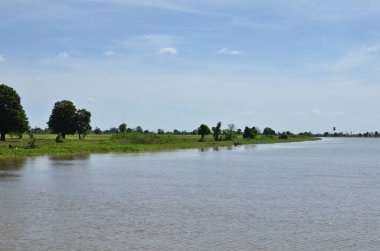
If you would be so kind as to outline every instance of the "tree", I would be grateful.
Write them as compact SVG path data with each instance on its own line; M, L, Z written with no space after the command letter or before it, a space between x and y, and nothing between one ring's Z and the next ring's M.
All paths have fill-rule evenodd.
M67 134L75 134L77 127L75 121L76 123L76 108L72 102L67 100L62 100L64 101L60 101L56 102L53 109L48 122L47 123L49 127L53 132L53 133L57 133L61 134L64 139Z
M280 134L278 138L281 139L288 139L289 137L289 135L285 132L284 132Z
M159 129L158 128L157 133L162 135L165 134L165 133L164 129Z
M15 90L7 85L1 84L0 87L0 132L1 136L0 140L5 142L5 135L10 132L15 133L22 133L28 130L29 128L28 120L21 104L21 100L19 96Z
M251 129L253 133L255 136L259 134L260 132L258 127L253 126Z
M100 128L96 127L93 132L98 135L102 134L102 132Z
M90 124L91 120L91 113L88 111L84 109L79 109L76 113L76 129L80 139L82 134L83 138L88 134L91 130L92 129Z
M258 132L257 128L253 126L254 127L250 128L246 126L243 133L243 138L250 139L254 139L258 133Z
M139 133L144 133L142 127L141 126L137 126L135 129L136 132Z
M201 141L203 141L205 135L209 135L211 132L208 126L204 124L201 124L197 131L199 136L200 134L201 136L200 142Z
M120 132L122 133L126 133L127 129L127 124L123 123L118 126L120 127L118 127Z
M246 126L243 133L243 138L248 139L254 139L255 135L252 130L252 129L247 126Z
M228 124L228 128L229 129L225 130L225 140L233 140L236 136L236 131L235 133L236 127L234 124Z
M220 141L221 139L221 122L218 122L216 126L217 127L212 127L213 136L215 141Z
M266 127L265 129L264 127L263 134L267 136L271 135L275 135L276 134L274 130L268 127Z
M35 134L43 134L44 132L44 130L38 127L34 127L36 128L30 129L30 133Z

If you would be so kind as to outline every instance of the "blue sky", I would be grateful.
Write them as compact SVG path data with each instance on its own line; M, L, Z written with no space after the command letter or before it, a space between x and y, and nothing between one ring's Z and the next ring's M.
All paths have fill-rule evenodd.
M334 1L320 0L233 0L195 0L191 1L177 0L71 0L65 1L43 0L1 0L0 5L1 14L0 19L0 82L10 85L18 91L32 127L45 127L55 101L67 99L73 101L78 108L84 108L92 111L92 126L104 129L126 122L129 127L141 126L148 130L166 129L193 130L203 123L213 126L220 120L225 127L232 122L242 129L246 126L271 127L277 131L309 131L318 132L331 131L334 125L338 131L349 132L380 131L380 70L380 2L372 0L338 0Z

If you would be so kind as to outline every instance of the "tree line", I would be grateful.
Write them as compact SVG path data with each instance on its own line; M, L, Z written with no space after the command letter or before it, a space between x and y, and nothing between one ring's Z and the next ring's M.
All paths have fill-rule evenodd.
M228 124L227 129L222 129L222 123L218 122L215 127L211 127L211 130L207 124L202 124L197 128L191 131L180 131L176 129L172 131L166 131L162 129L159 129L156 131L143 130L141 126L137 126L136 128L128 128L127 124L123 123L116 127L111 127L110 129L102 131L100 128L95 128L92 133L99 134L105 134L128 133L142 133L146 134L153 133L171 135L200 135L201 137L200 141L203 141L206 135L211 135L215 141L230 140L234 140L237 136L241 136L246 139L253 139L260 134L268 136L273 136L277 135L282 138L288 138L288 136L294 136L291 132L277 133L271 128L267 127L261 132L259 128L254 126L250 127L246 126L244 131L240 129L236 129L236 126L233 124Z
M261 133L259 128L246 126L244 130L236 128L235 124L228 124L227 129L222 129L222 123L218 122L215 126L210 129L208 125L202 124L191 132L175 130L171 131L165 131L162 129L158 129L157 132L145 130L140 126L133 128L128 128L127 123L122 123L118 127L114 127L103 131L99 128L95 128L92 132L91 121L91 112L85 109L77 109L71 101L65 100L59 101L55 103L51 114L47 123L48 127L44 129L38 128L31 129L29 125L28 119L22 106L20 97L14 89L4 84L0 84L0 127L1 141L5 141L5 135L9 133L21 134L25 132L38 134L47 133L54 133L58 134L57 141L58 142L67 135L77 133L80 139L84 139L87 134L91 132L98 134L133 133L142 133L146 134L150 133L184 135L200 135L203 142L205 136L211 134L215 141L228 140L233 140L239 135L246 139L253 139L260 134L271 136L277 135L281 138L287 138L293 134L289 132L277 133L272 129L267 126Z
M91 113L85 109L81 109L77 110L75 106L71 101L64 100L55 103L51 114L47 123L49 128L49 131L58 134L64 138L68 134L73 134L78 133L79 138L84 138L91 130ZM4 84L0 84L0 140L5 141L6 134L10 133L21 134L25 132L33 133L30 128L27 116L22 106L20 97L13 88Z

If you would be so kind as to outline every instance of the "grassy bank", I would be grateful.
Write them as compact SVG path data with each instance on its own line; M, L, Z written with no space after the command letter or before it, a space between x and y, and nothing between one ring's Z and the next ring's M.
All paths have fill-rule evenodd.
M265 136L259 136L255 139L247 140L239 137L233 141L213 141L212 136L206 136L204 142L199 142L200 136L186 135L130 134L102 135L91 134L87 136L85 140L79 140L77 136L67 136L63 143L56 143L55 140L56 135L46 134L42 135L35 135L35 144L38 148L28 149L28 144L30 140L28 136L24 135L23 139L13 138L7 138L7 142L0 142L0 159L11 159L31 156L52 155L76 155L94 153L123 153L153 151L159 151L179 149L199 148L220 147L233 146L234 142L240 142L242 145L247 144L261 144L276 143L295 142L317 140L317 138L305 137L298 136L285 139L278 139L277 137Z

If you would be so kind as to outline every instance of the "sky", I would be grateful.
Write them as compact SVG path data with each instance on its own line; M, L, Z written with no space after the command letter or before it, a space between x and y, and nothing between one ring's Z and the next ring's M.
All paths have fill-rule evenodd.
M109 129L125 122L131 129L138 126L150 130L193 130L203 123L214 127L219 120L224 128L233 123L239 128L255 126L261 128L270 127L277 131L304 132L332 132L334 127L343 132L355 132L380 131L380 1L370 0L150 0L0 0L0 82L13 87L20 96L31 126L45 128L55 102L62 100L71 100L79 110L83 108L92 112L92 128Z

